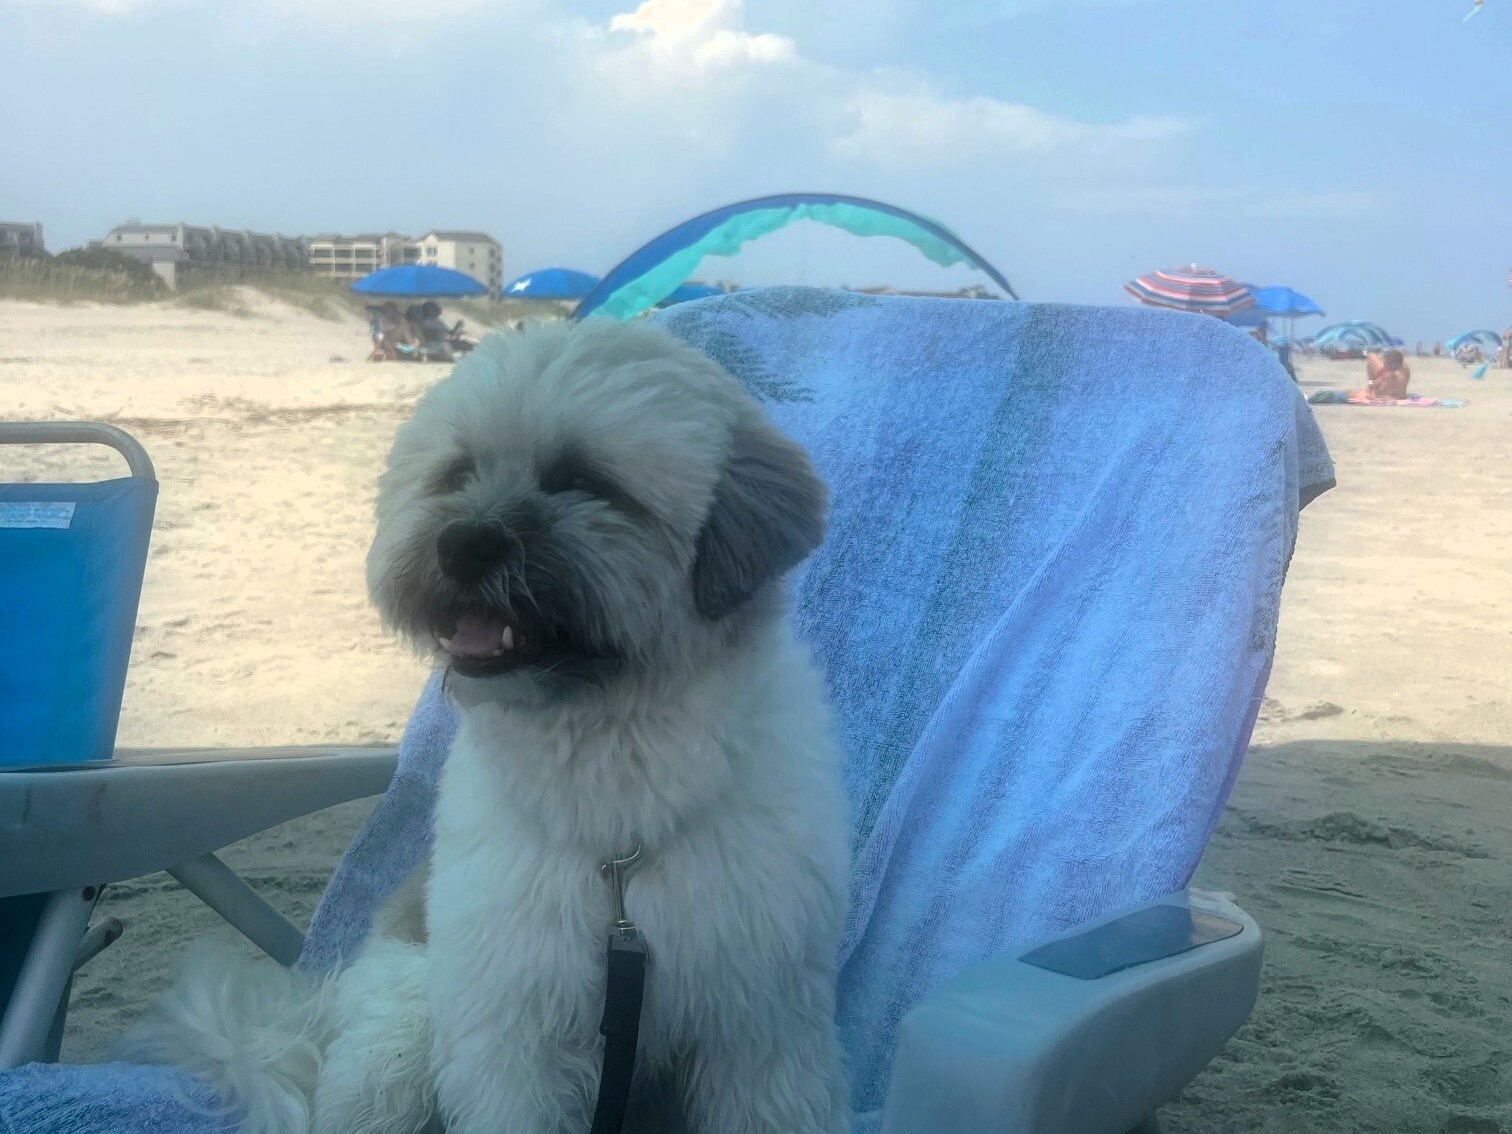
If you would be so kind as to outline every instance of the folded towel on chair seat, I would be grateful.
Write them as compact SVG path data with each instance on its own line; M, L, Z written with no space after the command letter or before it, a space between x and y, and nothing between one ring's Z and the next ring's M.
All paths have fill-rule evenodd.
M1245 335L1211 318L1152 310L871 297L779 287L674 307L657 321L730 368L785 430L809 448L833 495L827 543L794 577L795 622L828 674L845 746L856 855L850 919L842 953L840 1016L860 1129L873 1128L885 1095L897 1025L911 1005L971 962L1186 884L1218 819L1249 739L1273 655L1281 589L1302 504L1332 484L1332 466L1307 404L1271 354ZM451 729L442 691L433 680L411 724L395 784L343 861L317 913L301 963L322 968L356 949L378 900L420 856L428 839L430 792ZM143 1122L46 1130L201 1131L202 1125ZM0 1116L18 1088L0 1075Z

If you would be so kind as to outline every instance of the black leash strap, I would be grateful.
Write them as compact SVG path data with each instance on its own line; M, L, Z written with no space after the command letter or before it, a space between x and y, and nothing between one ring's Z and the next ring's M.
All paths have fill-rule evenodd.
M605 1038L599 1090L590 1134L619 1134L625 1117L634 1073L649 952L639 930L627 918L624 907L624 869L639 859L640 851L638 847L629 858L609 861L601 868L613 884L617 916L609 935L607 950L607 977L604 1012L600 1029Z

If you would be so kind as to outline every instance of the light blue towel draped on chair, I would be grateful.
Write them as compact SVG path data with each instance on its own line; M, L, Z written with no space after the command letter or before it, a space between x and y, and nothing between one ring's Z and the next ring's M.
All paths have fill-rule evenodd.
M856 854L851 916L842 952L840 1018L862 1130L873 1127L884 1098L898 1023L911 1004L971 962L1186 884L1219 817L1249 738L1273 655L1281 589L1302 504L1332 484L1332 466L1309 409L1269 352L1218 320L1155 310L882 298L782 287L678 306L657 321L726 365L763 403L777 424L808 447L834 495L828 540L793 579L796 624L826 670L843 732ZM323 968L358 947L377 899L420 857L429 836L430 792L452 727L442 693L433 680L410 726L395 785L347 854L316 914L302 963ZM0 1117L22 1113L40 1091L61 1090L71 1102L48 1134L211 1130L200 1117L91 1120L89 1097L131 1070L110 1068L33 1068L0 1078Z

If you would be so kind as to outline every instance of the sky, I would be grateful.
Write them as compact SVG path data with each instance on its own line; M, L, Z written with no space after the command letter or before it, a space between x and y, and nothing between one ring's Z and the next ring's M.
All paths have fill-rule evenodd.
M127 219L202 223L292 233L480 227L503 243L506 276L557 263L601 273L664 228L727 201L788 190L845 192L882 199L941 220L996 265L1025 299L1123 305L1121 283L1152 268L1202 262L1253 284L1289 284L1315 297L1333 319L1372 318L1410 341L1512 322L1512 0L1490 0L1467 22L1472 0L696 0L206 0L0 0L0 219L41 220L52 251L86 242ZM896 241L857 238L803 223L702 268L701 276L749 283L876 284L952 289L982 279L964 268L939 269Z

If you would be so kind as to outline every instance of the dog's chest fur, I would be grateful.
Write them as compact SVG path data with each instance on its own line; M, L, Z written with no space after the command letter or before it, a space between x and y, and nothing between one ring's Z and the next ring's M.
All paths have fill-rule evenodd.
M831 730L818 676L781 626L754 645L745 663L672 689L621 698L613 714L514 712L484 704L466 709L442 782L427 915L439 1054L496 1028L544 1028L585 1053L583 1075L590 1080L603 994L604 945L613 914L612 891L597 869L600 861L644 847L626 888L627 914L642 930L652 953L641 1047L648 1067L672 1065L689 1035L706 1028L711 996L738 1006L744 979L765 988L832 952L843 919L847 865L845 812Z

